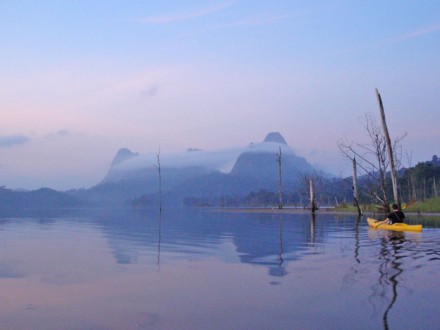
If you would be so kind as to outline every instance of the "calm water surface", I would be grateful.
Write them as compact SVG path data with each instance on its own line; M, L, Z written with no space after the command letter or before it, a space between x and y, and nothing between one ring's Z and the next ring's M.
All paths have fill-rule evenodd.
M155 211L100 211L63 214L44 214L25 216L4 215L0 217L0 329L417 329L440 329L440 219L409 218L413 222L424 222L424 233L397 233L369 230L365 218L358 221L356 217L318 214L314 220L309 214L256 214L177 210L165 210L161 217Z

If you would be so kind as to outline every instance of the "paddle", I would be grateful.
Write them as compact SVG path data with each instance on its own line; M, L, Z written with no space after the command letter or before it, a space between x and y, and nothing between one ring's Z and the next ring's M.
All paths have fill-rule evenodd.
M405 209L411 205L415 202L416 202L416 199L415 198L413 199L406 204L406 205L401 208L404 209Z
M385 223L382 222L378 224L374 227L376 228ZM375 221L376 223L380 221L378 220Z

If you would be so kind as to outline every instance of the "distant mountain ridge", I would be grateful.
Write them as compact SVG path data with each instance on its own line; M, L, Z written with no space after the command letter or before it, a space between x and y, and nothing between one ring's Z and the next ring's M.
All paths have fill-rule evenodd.
M130 151L130 150L126 148L123 148L119 150L113 159L112 164L111 162L111 167L113 167L122 163L139 155L138 153L134 153Z
M271 132L260 143L252 143L245 148L236 148L232 150L209 152L198 149L191 149L177 156L161 155L162 191L163 202L167 207L184 206L266 206L275 207L278 202L278 164L276 160L277 154L281 149L282 165L283 199L290 205L306 205L308 193L308 178L315 178L318 184L316 188L318 204L325 205L341 202L346 203L352 201L352 189L351 178L338 178L327 176L321 172L317 173L303 157L297 156L278 132ZM148 157L135 153L126 148L121 148L110 162L110 167L107 173L99 183L88 189L77 189L61 192L46 188L31 191L15 190L0 186L0 209L3 214L23 214L40 210L75 210L79 208L96 208L157 207L159 192L157 161L157 154ZM417 196L438 197L438 177L440 177L440 159L435 154L430 161L420 162L415 166L408 169L402 168L399 172L403 196L409 200L413 197L407 195L416 188ZM370 175L358 176L358 186L371 187ZM362 195L361 203L370 203L369 195ZM418 186L409 186L413 182L424 182Z
M282 173L286 182L293 183L297 181L296 179L301 173L308 174L314 171L312 166L302 157L297 156L287 143L280 133L276 132L271 132L266 137L262 143L252 144L239 156L231 172L233 176L247 176L255 178L267 184L278 180L278 170L277 155L281 150L281 167Z
M37 190L29 191L16 191L2 187L0 187L0 209L26 209L49 208L75 208L85 204L80 200L74 196L47 188L41 188Z
M267 134L267 135L263 141L264 142L271 142L283 144L287 145L287 143L282 135L278 132L271 132Z
M164 202L174 206L184 205L189 200L230 198L232 196L243 197L254 191L277 191L278 181L278 164L276 160L277 153L281 150L282 158L282 171L283 185L290 188L298 186L299 175L311 173L315 170L304 158L295 154L281 134L277 132L269 132L262 142L252 143L244 148L236 148L224 151L215 151L211 152L193 148L179 155L160 155L161 169L162 194ZM40 206L59 207L79 207L100 206L123 207L131 205L133 201L142 199L146 204L157 205L159 186L157 155L141 155L126 148L121 148L111 161L109 169L100 182L88 189L71 190L65 193L45 189L27 193L21 193L3 190L4 203L0 207L9 203L14 207L36 207Z
M287 185L294 185L298 183L298 178L301 173L308 174L314 171L313 167L302 157L297 156L280 133L276 132L270 132L261 143L252 143L235 157L231 170L224 172L212 165L214 162L209 162L209 157L218 157L217 155L204 153L202 150L192 149L186 153L182 166L182 160L176 161L163 161L161 171L163 194L171 200L180 202L186 198L193 198L208 196L245 195L252 191L261 189L276 190L278 183L278 164L275 158L280 149L282 156L282 170L283 182ZM137 198L142 195L158 195L158 173L155 159L144 160L137 154L123 147L115 156L108 172L102 181L88 191L95 200L110 200L124 202Z

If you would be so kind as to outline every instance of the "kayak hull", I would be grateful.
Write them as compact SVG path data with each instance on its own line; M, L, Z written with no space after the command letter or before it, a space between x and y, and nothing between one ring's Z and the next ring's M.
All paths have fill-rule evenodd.
M396 223L391 225L387 224L378 224L376 219L370 218L367 219L367 220L370 227L376 229L385 230L402 231L406 231L421 232L422 230L422 225L410 225L403 223Z

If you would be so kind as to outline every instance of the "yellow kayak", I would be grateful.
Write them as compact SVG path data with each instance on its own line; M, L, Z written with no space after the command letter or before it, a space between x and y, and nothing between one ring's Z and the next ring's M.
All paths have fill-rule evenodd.
M368 218L367 220L370 227L374 228L375 229L390 230L397 231L414 231L418 232L422 231L422 225L410 225L403 223L387 224L383 224L377 223L377 219Z

